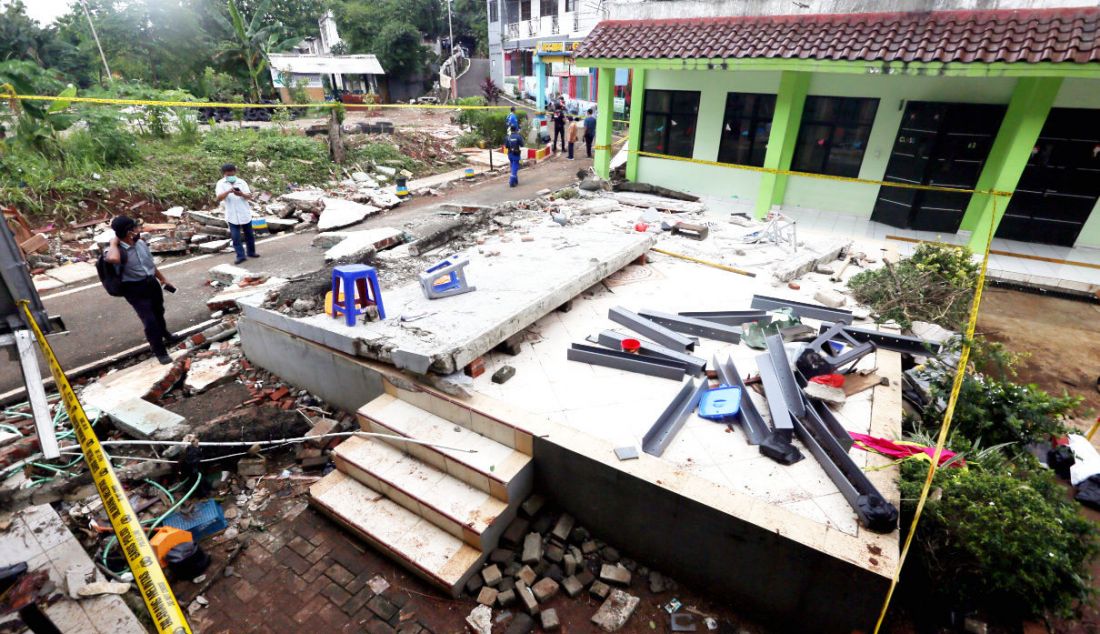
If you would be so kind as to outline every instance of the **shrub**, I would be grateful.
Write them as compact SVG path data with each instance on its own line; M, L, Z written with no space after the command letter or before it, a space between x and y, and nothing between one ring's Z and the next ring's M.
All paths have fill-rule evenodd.
M936 323L948 328L959 330L967 317L979 269L968 249L949 245L923 243L918 246L913 255L895 264L887 263L880 269L864 271L852 277L848 283L856 300L872 308L882 321L893 320L907 328L916 320Z
M968 469L952 468L938 470L933 483L938 491L925 506L914 542L918 556L906 572L907 591L928 606L930 596L954 609L977 610L1006 619L1020 619L1047 615L1068 616L1091 592L1088 564L1098 551L1095 527L1081 515L1051 474L1031 466L989 470L972 463ZM903 463L901 484L903 528L909 526L929 464L925 461L910 460Z
M494 146L502 145L507 134L507 121L508 111L501 109L485 110L465 110L461 112L458 118L459 123L470 126L487 144ZM520 110L516 110L521 130L526 126L527 112Z
M470 130L464 132L456 138L455 143L456 147L463 148L475 147L484 141L482 138L476 131Z
M86 129L74 132L64 142L67 171L72 174L132 165L140 158L136 137L125 128L112 109L100 108L95 110L89 109L84 114Z

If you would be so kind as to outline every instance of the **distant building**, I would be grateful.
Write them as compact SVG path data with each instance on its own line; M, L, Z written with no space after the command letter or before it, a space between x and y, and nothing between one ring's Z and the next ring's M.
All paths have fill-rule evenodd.
M330 11L318 20L319 36L306 38L295 47L292 53L269 55L272 81L283 103L293 103L290 90L298 86L303 88L310 101L324 101L333 95L326 91L324 78L328 78L328 89L355 94L380 94L383 88L381 84L385 77L385 72L375 55L340 55L331 53L334 48L343 48L334 17Z
M579 108L596 102L596 70L574 64L573 54L583 39L603 16L600 0L488 0L490 77L510 95L515 93L534 100L541 110L547 100L564 95Z
M932 11L919 1L776 0L606 0L608 17L593 29L574 56L577 65L599 69L599 86L612 88L624 72L632 75L632 96L626 178L740 201L760 218L775 207L857 217L889 226L938 234L970 231L970 246L983 250L992 221L998 238L1079 247L1100 246L1100 7L1071 7L1075 0L1048 0L1037 10L1029 0L944 0ZM920 191L876 184L881 182L1014 192L1010 199L949 191ZM612 141L609 117L600 116L596 143L605 147ZM603 149L596 155L596 172L608 174L610 151ZM613 97L600 93L600 112L611 110ZM824 175L832 179L812 178L791 173Z

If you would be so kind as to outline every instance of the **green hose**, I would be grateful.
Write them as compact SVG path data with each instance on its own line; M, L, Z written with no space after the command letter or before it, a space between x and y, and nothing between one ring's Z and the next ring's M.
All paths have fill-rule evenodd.
M17 434L21 437L23 435L21 431L14 426L5 424L0 424L0 428L6 429L13 433Z
M153 480L147 479L142 480L151 485L165 493L168 497L170 505L175 503L175 498L171 491Z
M151 524L145 531L150 531L154 529L165 519L187 500L196 491L203 477L198 473L195 483L187 493L177 501L163 514L152 520L143 520L141 524ZM108 556L111 549L117 541L117 536L112 535L104 549L102 557L102 563L104 568L116 575L123 574L112 570L107 563ZM163 490L168 491L159 485L154 485ZM147 479L146 482L152 482Z

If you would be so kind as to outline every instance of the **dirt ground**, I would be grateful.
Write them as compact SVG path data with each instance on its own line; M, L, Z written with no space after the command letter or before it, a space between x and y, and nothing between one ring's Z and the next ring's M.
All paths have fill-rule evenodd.
M1085 400L1077 418L1087 425L1100 411L1100 393L1097 389L1097 379L1100 374L1100 305L1090 303L997 288L989 288L983 295L978 330L990 339L1006 344L1016 352L1027 352L1029 356L1018 367L1020 382L1034 383L1050 393L1059 394L1064 391Z

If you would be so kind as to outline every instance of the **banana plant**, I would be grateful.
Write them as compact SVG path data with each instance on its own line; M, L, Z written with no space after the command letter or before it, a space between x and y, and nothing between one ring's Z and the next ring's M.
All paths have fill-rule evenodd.
M246 65L250 81L253 101L259 102L262 97L260 78L269 65L269 52L287 49L301 38L287 37L286 29L280 24L265 24L264 19L269 14L270 0L265 0L259 4L250 19L246 19L234 0L226 0L230 18L226 26L230 36L220 44L217 56L228 55L241 59Z

